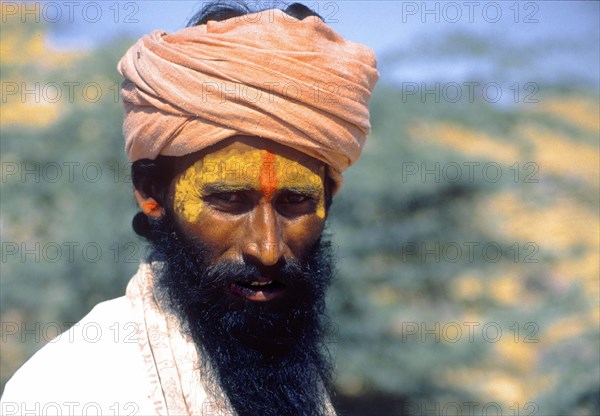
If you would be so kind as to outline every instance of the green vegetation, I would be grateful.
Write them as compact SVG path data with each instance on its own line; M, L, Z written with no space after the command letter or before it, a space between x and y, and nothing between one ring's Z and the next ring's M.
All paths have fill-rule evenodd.
M377 86L371 106L373 131L360 161L348 171L342 192L336 197L328 229L338 250L338 277L329 297L332 324L329 345L336 362L338 402L346 415L422 414L427 408L453 411L455 403L465 412L472 401L476 415L493 402L502 408L503 414L591 415L600 413L598 279L599 224L598 161L598 93L561 81L538 83L537 103L498 105L482 99L454 103L406 95L399 85L385 80ZM1 181L2 270L0 299L2 327L1 386L21 364L56 333L56 323L64 331L100 301L121 296L145 248L129 225L135 210L121 136L122 107L113 94L120 81L114 67L132 40L123 40L88 54L63 56L42 46L38 27L2 24L2 83L49 85L79 82L72 100L65 96L55 103L29 95L24 103L19 93L3 97L1 149L2 174ZM449 45L485 58L489 42L456 34L461 41ZM530 59L525 51L511 61L522 68ZM392 55L380 67L383 73L395 63ZM82 88L91 83L99 85L103 95L98 100L93 87ZM500 63L508 58L498 52Z

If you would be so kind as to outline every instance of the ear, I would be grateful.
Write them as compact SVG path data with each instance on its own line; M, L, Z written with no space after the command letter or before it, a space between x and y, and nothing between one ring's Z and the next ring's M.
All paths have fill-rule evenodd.
M137 189L134 189L134 195L139 207L144 214L151 218L157 219L161 218L165 215L165 211L163 207L153 198L145 195Z

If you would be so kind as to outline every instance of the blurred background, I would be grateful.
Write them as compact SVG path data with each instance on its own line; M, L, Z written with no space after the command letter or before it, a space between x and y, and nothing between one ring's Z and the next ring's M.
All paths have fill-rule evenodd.
M305 2L346 38L367 44L377 52L381 78L371 101L373 130L360 161L347 172L345 186L335 200L328 227L338 254L338 278L328 297L332 324L327 342L336 365L336 402L340 415L502 414L519 415L600 415L599 210L599 36L599 2L463 2L327 1ZM1 169L0 392L16 369L47 342L82 318L96 303L122 295L146 248L129 226L135 210L121 132L122 108L117 94L120 80L115 68L119 58L139 36L159 28L170 32L181 28L203 3L190 1L2 2L1 45Z

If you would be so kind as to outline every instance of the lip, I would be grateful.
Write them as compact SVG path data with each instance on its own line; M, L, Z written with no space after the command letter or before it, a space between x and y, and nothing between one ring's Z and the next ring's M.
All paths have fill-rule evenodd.
M230 284L229 289L231 293L250 301L259 302L267 302L282 297L286 289L286 286L280 282L274 281L267 277L262 277L249 284L241 283L238 282Z

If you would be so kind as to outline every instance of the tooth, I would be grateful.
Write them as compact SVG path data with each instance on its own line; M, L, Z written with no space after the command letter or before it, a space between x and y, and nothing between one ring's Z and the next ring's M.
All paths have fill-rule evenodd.
M264 282L256 282L256 281L249 284L252 286L264 286L268 285L272 283L272 281Z

